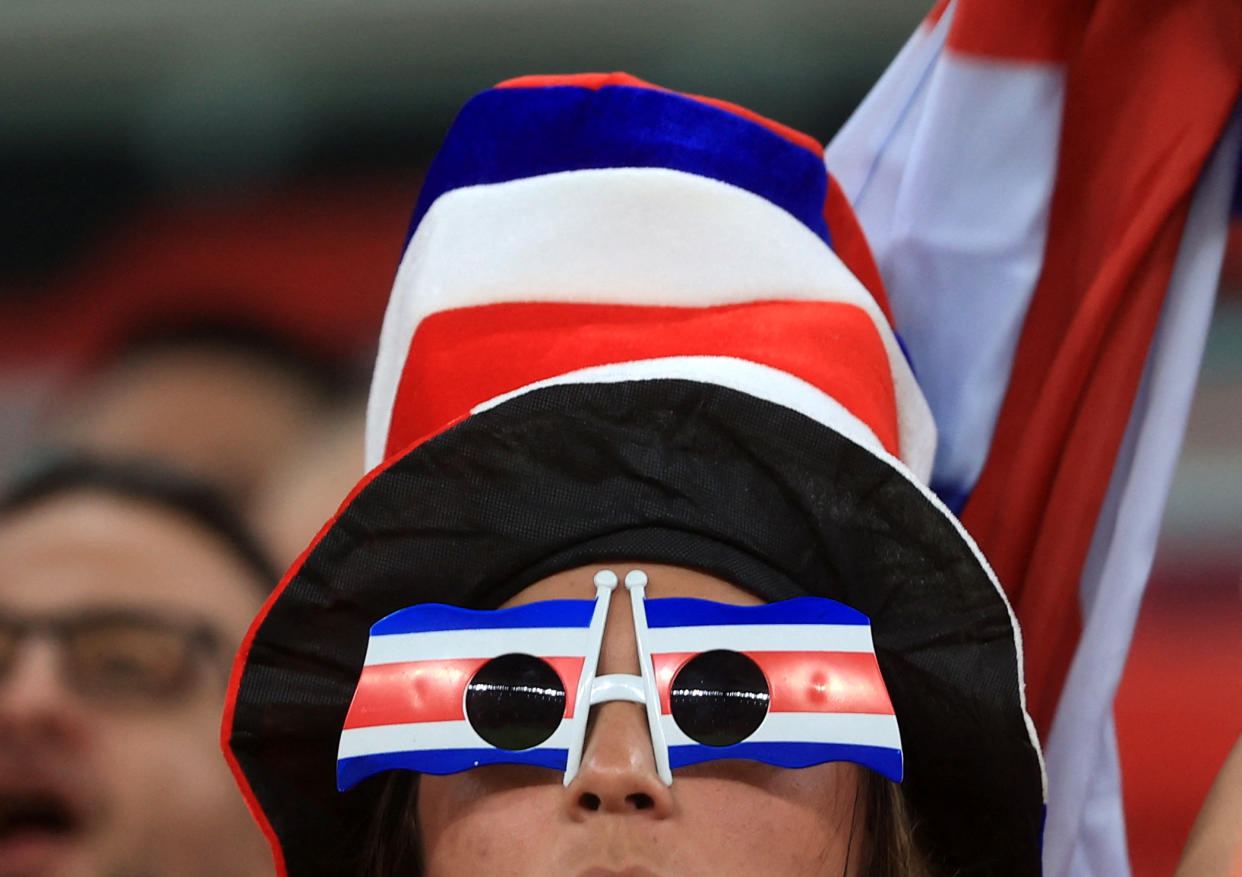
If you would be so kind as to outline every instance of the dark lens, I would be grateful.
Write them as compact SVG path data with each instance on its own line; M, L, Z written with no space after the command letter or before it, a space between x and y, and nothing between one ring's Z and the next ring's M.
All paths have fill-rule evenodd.
M748 656L728 650L714 650L698 655L686 662L673 678L670 690L671 713L680 729L697 742L712 746L728 746L748 738L759 727L767 713L769 701L769 688L762 670Z
M499 749L520 750L536 746L548 739L560 724L566 705L566 693L561 678L548 663L538 658L523 654L507 654L491 660L479 668L467 686L465 698L466 715L475 731L486 741Z
M163 699L181 695L193 675L192 669L191 646L183 632L135 622L99 621L79 626L73 630L69 642L69 652L75 681L87 694L112 699Z

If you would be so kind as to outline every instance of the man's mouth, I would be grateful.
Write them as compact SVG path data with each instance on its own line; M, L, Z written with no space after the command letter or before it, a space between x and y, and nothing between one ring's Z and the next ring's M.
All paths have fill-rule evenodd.
M54 861L77 835L83 823L83 815L68 796L51 789L0 790L0 877L11 874L36 874L50 868Z
M12 835L28 832L56 835L68 834L76 829L80 820L69 803L54 792L35 792L0 795L0 842Z

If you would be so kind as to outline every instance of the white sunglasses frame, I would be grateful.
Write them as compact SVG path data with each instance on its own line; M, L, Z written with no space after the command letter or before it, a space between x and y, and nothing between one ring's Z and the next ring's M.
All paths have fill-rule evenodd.
M642 570L631 570L625 575L624 584L629 593L641 674L608 674L597 677L596 673L611 596L620 581L613 570L604 569L595 573L593 580L596 591L596 601L589 627L590 645L577 688L576 703L587 705L586 709L575 709L571 739L563 784L569 786L579 771L591 706L612 701L627 701L645 705L657 773L666 785L671 785L673 779L669 761L667 742L660 721L660 707L653 665L647 643L647 622L643 604L648 577Z

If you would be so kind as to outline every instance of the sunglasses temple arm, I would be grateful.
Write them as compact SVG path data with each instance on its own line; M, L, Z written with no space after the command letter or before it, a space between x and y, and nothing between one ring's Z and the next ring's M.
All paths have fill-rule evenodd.
M567 787L571 783L579 769L590 711L591 693L596 673L611 594L618 584L618 576L612 570L601 570L595 574L596 600L589 627L589 641L577 689L570 743L563 783Z
M649 580L642 570L633 570L627 573L624 583L630 595L637 649L645 693L645 703L657 772L666 785L673 784L667 745L661 721L660 702L656 684L653 665L648 645L648 629L644 603L645 587Z

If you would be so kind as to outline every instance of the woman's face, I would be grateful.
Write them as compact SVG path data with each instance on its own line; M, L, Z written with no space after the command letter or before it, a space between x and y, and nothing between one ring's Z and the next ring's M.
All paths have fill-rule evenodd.
M859 860L864 833L857 766L833 762L794 771L742 760L713 761L677 770L669 787L657 775L644 705L616 700L593 707L579 772L567 788L560 772L515 765L486 766L453 775L420 777L417 810L428 877L563 875L570 877L617 877L765 875L852 875L846 859ZM621 575L635 567L648 573L647 597L693 597L748 606L762 601L714 576L681 568L648 563L608 564ZM640 673L628 599L612 599L597 673ZM531 585L506 605L562 598L592 599L594 566L565 571ZM852 830L857 823L853 854L849 856Z

